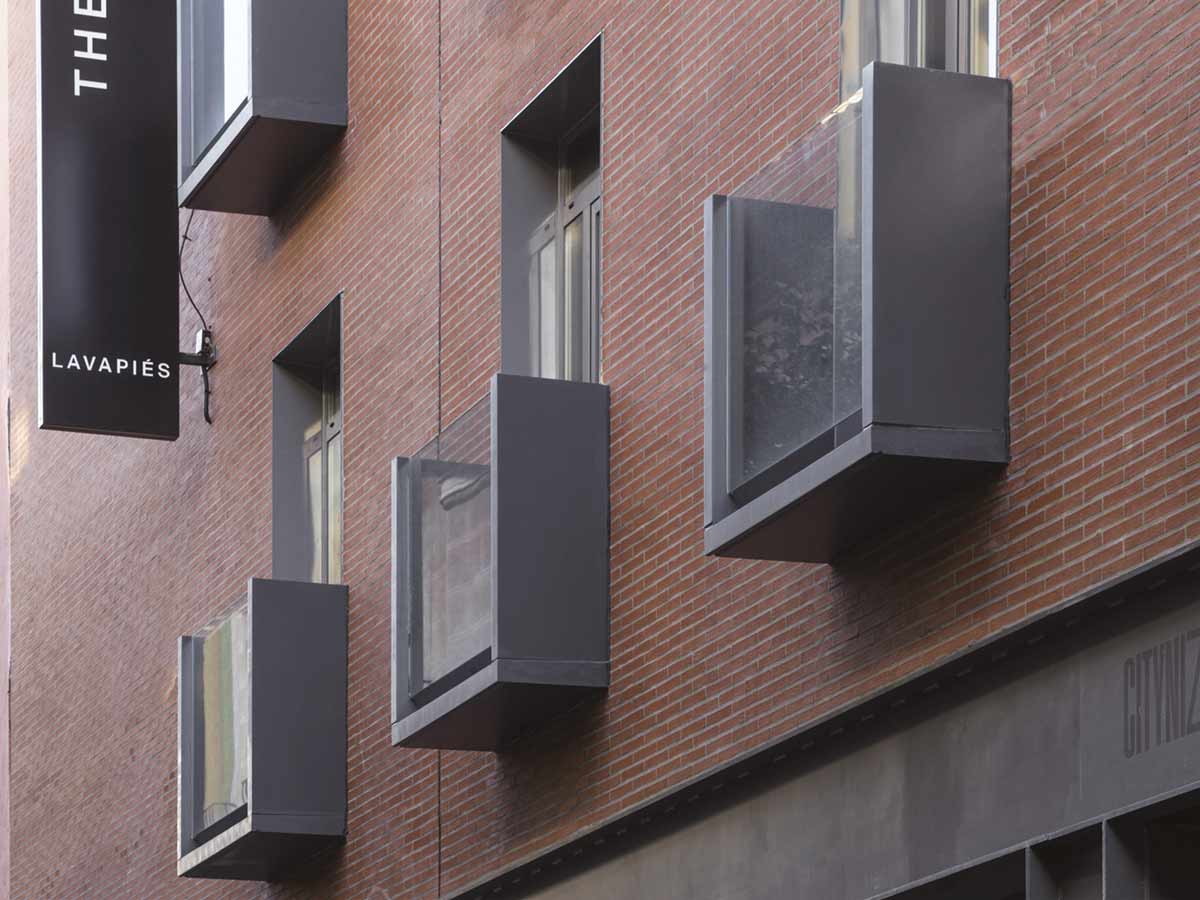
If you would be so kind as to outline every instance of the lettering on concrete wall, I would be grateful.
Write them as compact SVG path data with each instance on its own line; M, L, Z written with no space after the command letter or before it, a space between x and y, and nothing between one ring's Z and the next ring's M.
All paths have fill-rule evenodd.
M1124 662L1124 751L1126 758L1131 758L1200 731L1200 628L1193 628L1126 658Z

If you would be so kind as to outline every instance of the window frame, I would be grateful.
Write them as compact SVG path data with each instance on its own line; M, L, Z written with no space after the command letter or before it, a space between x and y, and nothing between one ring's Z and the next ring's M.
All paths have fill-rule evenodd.
M943 28L946 38L943 45L946 55L943 65L928 65L925 58L928 52L928 19L925 28L917 27L931 0L908 0L902 12L906 20L903 42L906 60L883 60L893 63L957 73L998 77L998 0L932 0L945 14ZM988 41L985 71L973 72L972 32L973 19L982 12L986 16ZM875 38L878 43L878 9L880 2L889 3L895 0L841 0L841 18L844 28L848 5L852 5L859 20L859 32L854 45L861 49L866 36L865 6L875 4ZM840 99L844 102L862 88L861 72L866 63L853 70L847 70L844 55L846 40L843 32L841 60L839 64L842 84ZM950 66L950 34L954 35L954 64ZM851 84L846 84L847 74L851 75Z
M406 461L403 473L406 483L403 495L401 516L408 522L405 582L408 588L409 697L415 704L422 705L450 690L490 663L494 652L494 634L488 647L459 662L430 682L425 682L424 622L423 539L423 512L419 495L423 477L429 472L443 470L447 474L456 474L466 467L487 468L490 492L490 467L414 456ZM494 610L489 610L489 619L494 618ZM494 633L494 621L490 626Z
M554 210L537 226L529 243L530 273L530 367L534 376L592 382L599 381L600 284L598 275L599 247L602 229L597 227L597 218L602 209L602 163L579 185L572 185L568 151L575 140L593 128L597 131L597 157L600 149L601 131L600 108L598 104L586 112L559 138L555 149L556 163L557 199ZM540 274L541 254L553 243L554 272L555 340L553 373L545 370L542 338L544 307ZM581 224L580 247L581 270L579 281L583 295L575 303L568 284L567 231L578 220Z
M558 250L562 338L561 377L571 380L597 382L600 378L599 342L601 294L598 277L593 277L593 267L598 265L602 229L595 226L602 202L603 165L601 157L602 135L601 109L598 103L589 110L562 137L559 152ZM580 136L588 133L595 128L597 167L580 185L572 185L568 150ZM567 231L577 221L581 222L580 247L581 272L579 280L582 296L577 303L570 298L567 282ZM580 314L578 323L573 322L576 311Z
M861 431L862 423L861 403L859 409L831 422L829 426L749 477L741 472L744 462L744 438L743 415L745 376L744 312L745 306L743 241L738 238L744 228L745 208L740 198L730 197L723 201L728 214L723 224L726 268L725 290L727 298L720 343L724 357L724 406L727 424L724 445L724 481L729 495L738 505L744 505L812 463ZM754 203L768 203L773 201L750 200Z
M326 365L321 372L321 415L318 432L304 443L304 463L308 462L313 454L308 451L307 444L319 438L320 468L320 534L313 536L314 552L321 565L321 577L317 583L338 583L341 579L342 547L341 533L343 476L341 457L341 366L339 361ZM336 440L339 449L335 468L331 448ZM333 527L335 519L337 523L336 536Z
M197 636L191 657L192 677L196 695L196 711L192 736L193 769L192 786L195 794L192 807L191 838L196 845L203 844L247 817L249 813L250 760L248 755L250 738L248 705L250 700L249 611L247 604L242 600L227 614L214 623L204 634ZM246 745L245 774L242 785L244 798L242 803L207 825L203 823L205 779L207 773L205 765L205 736L206 724L203 699L204 679L203 665L205 646L211 636L238 616L244 617L244 645L242 649L244 656L245 677L243 702L247 711L246 731L243 737Z
M323 424L323 437L326 462L324 499L328 505L325 517L325 524L327 531L325 553L326 583L339 583L343 581L342 569L344 554L344 453L345 447L342 428L342 365L335 369L335 385L331 388L326 386L324 401L325 417ZM336 447L336 461L334 461L334 447Z
M226 115L222 123L203 146L196 146L197 124L195 30L196 20L194 9L199 0L177 0L179 20L177 42L179 91L178 96L178 141L179 153L177 177L180 185L204 163L206 157L220 144L232 125L248 107L253 93L253 0L247 0L244 43L246 50L246 85L245 95L236 107ZM224 77L224 44L222 40L222 80Z

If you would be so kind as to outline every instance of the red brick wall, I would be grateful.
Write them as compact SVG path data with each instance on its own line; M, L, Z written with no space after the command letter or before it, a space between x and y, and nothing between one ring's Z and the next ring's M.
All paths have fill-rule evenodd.
M530 853L1091 584L1200 535L1198 413L1200 185L1200 4L1191 0L1003 0L1000 70L1014 81L1012 461L1005 480L970 492L831 568L706 559L702 554L702 199L743 182L800 137L836 102L837 0L695 0L674 4L575 0L350 0L351 130L275 220L198 213L185 267L217 334L213 428L202 424L197 374L184 372L183 435L174 446L36 431L36 234L33 0L10 0L12 488L12 897L430 897ZM506 756L397 750L389 745L389 458L414 451L480 396L498 363L499 130L578 50L603 29L605 80L604 378L612 387L612 688L606 703L572 713ZM345 574L351 589L349 844L319 881L278 887L175 880L175 639L231 605L248 576L270 573L270 359L336 292L345 289ZM184 307L183 344L197 323Z
M0 784L0 891L7 887L10 873L9 782L9 695L7 690L10 655L10 629L9 616L11 607L10 548L10 497L8 471L8 449L6 440L0 458L4 463L4 471L0 478L0 680ZM9 131L6 126L0 134L0 171L5 179L0 195L0 337L9 334L10 287L9 249L10 199L7 177L9 169ZM0 426L7 435L9 419L6 399L9 395L9 374L8 343L6 338L0 346ZM7 65L0 72L0 122L7 123L9 90ZM8 10L4 6L0 11L0 59L8 59Z

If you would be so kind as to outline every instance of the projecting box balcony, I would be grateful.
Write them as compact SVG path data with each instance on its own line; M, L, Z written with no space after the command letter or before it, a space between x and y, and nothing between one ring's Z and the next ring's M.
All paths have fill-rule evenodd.
M393 474L394 643L393 742L401 746L494 751L568 707L603 693L609 681L608 519L608 389L604 385L500 374L493 378L489 397L462 415L413 457L395 459Z
M808 138L731 196L713 196L706 205L706 553L730 557L827 562L863 539L903 521L965 485L994 476L1008 460L1008 261L1011 87L1007 81L874 62L865 69L863 91L845 99Z
M344 586L252 579L245 605L201 635L181 637L179 647L178 875L187 877L263 881L280 881L300 871L318 855L344 842L346 823L347 590Z
M179 0L179 205L188 208L270 216L299 179L344 132L348 121L347 64L347 0Z

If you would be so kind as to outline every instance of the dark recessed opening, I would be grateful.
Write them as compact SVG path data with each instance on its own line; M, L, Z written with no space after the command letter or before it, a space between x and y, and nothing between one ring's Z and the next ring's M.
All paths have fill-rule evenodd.
M505 128L502 134L502 355L504 372L581 381L600 380L602 167L601 46L599 38L590 45Z
M273 577L304 581L334 583L341 582L342 469L342 430L341 297L329 303L273 360L272 489L273 551Z

